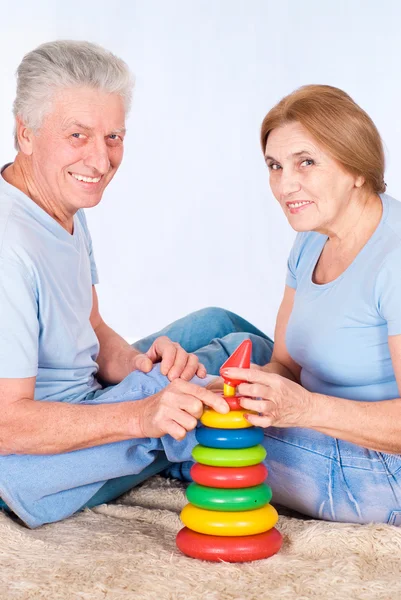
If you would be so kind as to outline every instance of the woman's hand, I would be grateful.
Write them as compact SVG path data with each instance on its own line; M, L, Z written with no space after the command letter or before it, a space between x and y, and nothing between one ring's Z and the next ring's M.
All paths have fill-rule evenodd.
M158 438L168 434L177 440L182 440L189 431L195 429L198 419L202 416L204 405L208 406L220 413L229 413L229 406L222 397L198 385L180 379L176 379L160 392L143 400L139 400L134 403L138 411L140 437L151 437Z
M273 426L278 427L308 427L308 417L313 409L313 394L298 384L280 375L268 373L255 368L247 369L227 368L222 373L232 379L246 381L238 386L238 393L244 396L240 401L241 407L254 411L257 415L251 414L245 416L252 425L263 427Z
M147 352L142 354L136 354L131 361L131 370L139 370L146 373L152 369L154 363L161 362L160 369L162 374L168 377L170 381L180 378L188 381L196 375L201 378L206 378L206 369L195 354L187 353L178 343L172 342L167 336L161 336L155 340Z

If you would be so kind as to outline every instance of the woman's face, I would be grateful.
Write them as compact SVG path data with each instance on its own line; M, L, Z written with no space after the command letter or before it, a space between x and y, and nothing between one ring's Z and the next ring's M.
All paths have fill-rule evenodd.
M365 182L363 178L351 174L322 148L300 123L292 122L272 130L268 137L265 152L265 158L269 169L271 190L282 208L291 226L297 231L318 231L322 233L330 232L344 215L351 200Z

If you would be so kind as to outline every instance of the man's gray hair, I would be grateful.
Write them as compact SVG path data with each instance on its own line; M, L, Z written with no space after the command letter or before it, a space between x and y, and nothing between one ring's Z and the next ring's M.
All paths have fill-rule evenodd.
M83 41L60 40L43 44L25 55L17 70L17 92L13 107L14 118L19 117L25 125L35 132L40 128L43 118L51 109L52 98L55 92L61 88L82 87L89 87L120 95L124 100L127 114L131 105L133 82L133 77L126 63L115 55L98 45ZM16 128L14 134L15 149L19 150Z

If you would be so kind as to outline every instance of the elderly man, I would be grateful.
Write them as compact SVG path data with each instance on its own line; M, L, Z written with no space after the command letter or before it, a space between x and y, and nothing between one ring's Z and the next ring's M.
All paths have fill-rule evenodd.
M16 159L1 169L0 186L0 396L2 415L0 426L0 492L3 506L17 514L30 528L67 517L83 507L108 501L172 463L189 459L194 440L193 430L205 404L223 413L229 409L224 400L205 387L210 380L205 372L216 374L221 364L244 337L261 336L267 341L256 360L264 364L270 358L271 342L258 330L239 317L221 309L205 309L183 319L131 347L101 319L95 286L98 281L92 245L83 210L97 205L121 163L132 84L127 64L103 49L90 43L60 41L44 44L25 56L18 69L18 87L14 106Z

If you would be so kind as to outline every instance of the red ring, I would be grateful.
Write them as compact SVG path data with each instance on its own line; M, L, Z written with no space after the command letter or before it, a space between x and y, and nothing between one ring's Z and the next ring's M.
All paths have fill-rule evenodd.
M228 404L230 408L230 410L241 410L242 408L239 401L244 396L238 396L238 395L230 397L231 396L226 396L222 393L220 393L220 394Z
M267 469L263 463L245 467L219 467L204 465L199 463L195 463L190 470L190 474L193 480L197 483L208 487L225 488L243 488L258 485L264 482L267 477L268 473Z
M282 543L282 535L277 529L273 528L266 532L254 535L233 537L213 536L203 534L196 532L185 527L179 531L176 540L177 546L181 552L193 558L211 561L244 562L263 559L267 558L275 554L280 550Z

